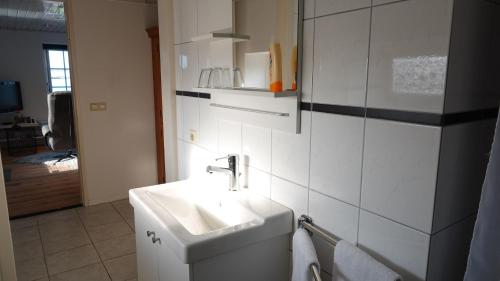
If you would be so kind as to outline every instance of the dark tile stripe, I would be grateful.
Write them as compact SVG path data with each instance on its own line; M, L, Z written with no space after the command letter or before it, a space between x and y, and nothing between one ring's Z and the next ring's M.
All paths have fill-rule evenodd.
M488 119L496 118L499 112L499 108L494 108L458 113L442 114L419 112L415 112L383 109L333 105L301 102L301 110L351 116L362 117L402 122L434 126L441 126L441 127L470 122Z
M195 92L193 92L183 91L183 96L192 97L198 98L199 97L199 93Z
M353 116L360 117L364 117L365 115L365 108L359 107L347 106L335 105L321 104L313 103L312 106L312 111L316 112L329 113L343 115Z
M499 113L499 108L489 108L491 109L486 109L467 112L459 113L452 113L443 115L442 119L442 123L445 126L463 123L477 121L481 120L497 118Z
M437 126L441 126L441 119L442 115L438 114L431 113L413 112L408 111L392 110L371 108L367 108L367 117L370 118L387 120L403 122L420 124L425 125Z
M312 104L310 103L305 102L301 102L300 108L302 109L300 110L311 111L312 109Z
M183 96L199 98L207 99L211 99L211 95L208 93L202 93L186 91L176 91L176 95Z
M211 99L211 95L208 93L201 93L200 91L199 96L199 98L206 99Z

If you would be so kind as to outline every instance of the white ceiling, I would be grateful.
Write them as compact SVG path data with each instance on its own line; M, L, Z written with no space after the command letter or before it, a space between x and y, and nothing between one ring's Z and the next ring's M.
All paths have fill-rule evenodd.
M66 32L66 27L64 11L64 7L61 1L41 0L0 0L0 29L23 30L57 32Z
M66 25L64 11L64 6L61 0L0 0L0 29L21 30L56 32L66 32ZM108 0L106 1L129 2L151 4L156 4L157 0Z

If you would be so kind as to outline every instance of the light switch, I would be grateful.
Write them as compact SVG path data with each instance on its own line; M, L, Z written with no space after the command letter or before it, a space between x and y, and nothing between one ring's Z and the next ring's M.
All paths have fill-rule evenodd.
M195 130L190 130L190 134L189 137L191 142L196 143L198 138L197 133L197 131Z
M107 109L107 104L104 102L97 102L95 103L90 103L90 111L106 111Z

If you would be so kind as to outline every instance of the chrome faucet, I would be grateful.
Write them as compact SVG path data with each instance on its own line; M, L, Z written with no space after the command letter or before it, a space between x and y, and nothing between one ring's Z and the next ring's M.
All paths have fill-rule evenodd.
M240 174L239 169L239 156L236 154L229 154L229 155L225 157L217 158L216 161L218 161L223 159L227 159L228 161L228 168L213 166L207 166L206 171L209 173L217 172L222 173L229 175L229 190L232 191L238 191L239 189L239 178Z

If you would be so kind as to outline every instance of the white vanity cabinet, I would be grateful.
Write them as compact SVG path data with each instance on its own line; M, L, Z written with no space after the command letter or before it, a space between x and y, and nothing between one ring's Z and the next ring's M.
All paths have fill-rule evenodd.
M169 250L162 238L162 231L147 214L144 210L135 210L135 219L137 258L137 262L138 280L145 281L191 281L189 264L184 264L176 258L173 252Z
M165 239L168 235L166 228L172 227L170 223L161 223L157 216L153 215L151 211L139 206L134 206L137 254L138 281L258 281L288 281L289 273L289 263L290 255L289 248L290 238L289 233L284 233L255 242L248 242L248 240L234 239L229 237L219 241L210 246L206 243L202 243L196 246L202 248L201 252L197 250L197 255L202 253L204 257L188 258L186 262L179 254L169 247L176 243L175 238ZM227 248L228 243L241 243L241 246L221 251L222 248ZM258 235L260 234L255 230L248 230ZM188 248L183 251L190 251Z

